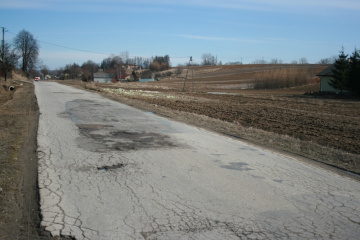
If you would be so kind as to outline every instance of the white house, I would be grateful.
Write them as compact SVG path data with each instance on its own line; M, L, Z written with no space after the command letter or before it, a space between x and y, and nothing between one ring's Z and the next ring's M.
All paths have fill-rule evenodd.
M93 74L93 81L95 82L99 82L103 83L112 82L113 77L114 79L114 74L110 73L102 72L104 71L100 71Z

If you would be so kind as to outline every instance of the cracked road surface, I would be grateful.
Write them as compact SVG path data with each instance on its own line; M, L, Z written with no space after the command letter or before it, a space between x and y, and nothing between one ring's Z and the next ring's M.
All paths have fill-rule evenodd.
M55 236L71 236L77 239L294 239L360 239L360 185L358 181L300 161L294 158L259 148L231 138L163 118L149 112L141 111L88 92L51 82L38 82L36 86L36 93L41 114L38 133L39 183L41 203L42 225Z

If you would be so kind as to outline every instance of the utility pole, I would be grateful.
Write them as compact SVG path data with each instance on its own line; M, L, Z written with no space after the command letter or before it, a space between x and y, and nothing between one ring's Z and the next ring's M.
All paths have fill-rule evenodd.
M2 29L2 61L4 61L4 58L5 54L4 56L5 52L5 27L1 27Z
M193 68L191 69L192 73L192 90L194 93L194 83L193 72ZM192 58L191 56L191 60L192 62Z
M185 87L187 78L190 65L190 62L192 62L192 57L191 55L189 62L187 70L186 76L184 80L184 84L182 90L183 91L185 91Z

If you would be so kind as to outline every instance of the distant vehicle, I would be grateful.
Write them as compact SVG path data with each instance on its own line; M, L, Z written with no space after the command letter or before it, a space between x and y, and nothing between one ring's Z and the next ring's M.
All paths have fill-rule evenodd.
M39 81L40 79L40 77L35 77L35 81Z

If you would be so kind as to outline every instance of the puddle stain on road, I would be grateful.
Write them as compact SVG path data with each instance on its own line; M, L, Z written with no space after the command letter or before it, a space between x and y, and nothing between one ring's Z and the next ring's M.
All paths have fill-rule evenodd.
M169 136L163 134L141 130L137 131L120 129L113 125L118 125L117 115L123 115L127 112L112 107L109 103L100 103L95 101L78 99L66 103L66 111L60 114L58 116L69 118L75 123L79 130L80 136L77 140L79 147L89 151L96 152L119 151L125 151L155 148L169 148L176 147ZM126 126L121 126L121 128L126 128Z
M92 128L92 126L86 126L85 127L83 123L79 128L80 132L82 136L78 140L78 144L83 148L87 150L98 152L106 151L110 150L121 151L137 150L142 149L159 148L176 147L176 145L171 142L169 137L165 135L160 134L151 132L132 132L119 130L115 131L105 124L102 129L98 124Z
M109 166L105 166L107 165L101 167L97 167L98 170L102 170L106 171L111 170L115 170L120 168L124 168L127 164L121 163L113 165Z
M250 168L249 168L247 163L241 162L232 162L228 165L225 165L221 166L222 168L234 170L240 171L244 171L255 170Z

